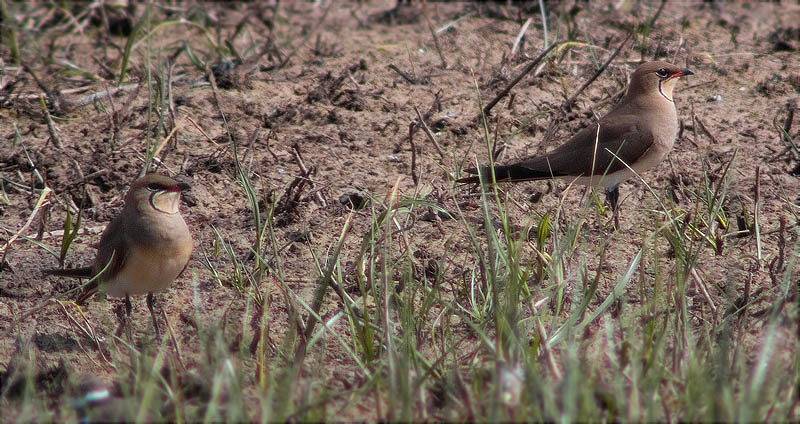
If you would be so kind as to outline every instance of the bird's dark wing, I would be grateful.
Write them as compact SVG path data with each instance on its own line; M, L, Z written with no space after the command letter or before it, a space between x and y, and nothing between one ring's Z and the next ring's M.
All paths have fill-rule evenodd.
M50 275L67 277L80 278L90 278L93 274L93 267L82 267L80 268L67 268L61 269L57 268L53 269L47 269L42 272L46 275Z
M102 276L97 280L104 281L110 279L118 273L123 267L128 254L128 243L125 239L126 232L123 226L125 210L112 220L103 233L100 241L97 245L97 255L94 265L94 273L96 274L106 269Z
M117 216L106 228L101 236L101 240L93 246L97 248L97 254L93 266L89 267L66 269L51 269L43 271L47 275L53 275L78 278L92 278L105 268L103 275L84 288L77 298L77 303L82 303L95 294L100 283L112 277L122 269L127 253L126 244L123 239L122 222L121 216Z
M495 174L497 181L521 181L545 179L566 176L584 176L610 174L631 165L645 154L653 143L653 133L641 128L641 120L633 115L610 114L599 122L599 135L597 125L592 125L580 131L567 142L550 152L543 155L525 159L517 163L495 167ZM482 167L480 172L486 182L490 179L489 167ZM478 177L467 177L456 181L463 183L478 183ZM465 171L476 175L479 169L472 168Z

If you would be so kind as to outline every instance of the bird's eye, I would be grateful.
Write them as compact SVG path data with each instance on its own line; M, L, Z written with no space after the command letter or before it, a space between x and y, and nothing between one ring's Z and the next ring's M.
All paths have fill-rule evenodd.
M146 188L147 190L155 192L155 191L159 191L161 189L161 185L156 183L152 183L146 186Z
M668 76L668 71L664 68L660 68L660 69L656 71L656 75L662 78L664 78Z

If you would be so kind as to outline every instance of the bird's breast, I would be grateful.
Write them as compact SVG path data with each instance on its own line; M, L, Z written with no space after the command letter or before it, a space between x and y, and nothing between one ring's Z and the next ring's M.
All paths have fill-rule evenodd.
M191 252L191 244L171 250L135 247L131 248L123 266L117 274L102 284L107 295L119 297L161 291L165 289L176 279L187 263Z
M653 136L653 142L651 146L632 167L639 173L655 167L668 155L672 148L679 129L678 126L677 116L673 107L670 114L651 120L651 129Z
M191 255L193 243L190 233L183 219L178 219L158 226L158 230L149 234L144 237L147 241L132 239L126 253L123 266L114 276L103 282L102 286L108 295L118 297L162 291L174 281L186 265Z

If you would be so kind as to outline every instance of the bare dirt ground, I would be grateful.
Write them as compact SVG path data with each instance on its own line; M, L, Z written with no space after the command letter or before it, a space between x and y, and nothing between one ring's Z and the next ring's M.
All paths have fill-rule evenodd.
M41 269L58 267L58 259L38 244L59 250L66 208L84 203L81 230L65 261L70 267L90 263L100 231L121 208L124 193L142 170L148 150L160 146L173 128L154 168L193 184L181 207L195 239L195 250L186 273L160 298L182 352L181 378L204 377L207 346L199 342L198 327L220 327L229 346L253 341L251 303L236 288L236 268L215 234L215 229L246 268L252 268L256 226L247 196L237 180L234 153L255 184L261 209L277 198L273 227L282 275L266 274L259 292L270 299L270 356L288 328L291 309L279 281L309 303L326 257L331 254L349 215L354 213L340 257L346 292L358 293L354 276L363 238L395 186L401 195L423 197L460 218L437 220L431 208L417 207L406 230L395 236L396 255L412 254L415 274L440 266L443 297L459 303L473 248L463 222L480 226L482 215L476 189L453 185L462 168L488 161L478 109L503 89L542 48L544 35L538 7L465 4L394 5L378 2L327 5L289 2L275 10L267 6L231 4L153 6L153 20L186 19L198 25L165 25L132 46L128 77L117 94L80 104L85 96L116 87L129 22L87 20L78 30L62 16L47 17L45 5L16 5L20 25L39 26L36 41L23 40L22 65L14 65L10 50L4 45L0 105L0 247L18 233L39 242L19 238L0 252L0 372L8 372L20 356L34 355L54 403L66 396L66 380L90 374L112 385L118 376L105 346L119 326L113 308L119 300L89 303L80 310L48 300L78 283L42 275ZM698 276L708 290L690 289L699 320L711 313L708 304L775 286L788 265L797 239L800 163L779 133L780 126L798 141L797 99L800 94L800 7L795 3L668 3L612 2L549 4L548 40L573 38L582 42L554 52L491 111L488 128L499 145L506 143L501 162L548 150L610 109L626 85L626 78L642 59L663 58L696 72L676 87L675 97L682 129L669 160L642 176L668 206L698 216L705 206L689 193L702 191L707 179L727 178L726 227L718 229L717 249L706 248L697 256ZM658 201L639 180L621 185L622 227L615 233L609 216L592 207L581 233L588 252L609 241L597 296L602 300L660 218ZM367 379L333 337L322 339L295 380L299 391L317 389L309 380L333 393L366 384ZM584 192L561 183L535 182L503 187L514 199L506 204L513 223L523 229L563 203L564 215L586 203ZM377 419L375 397L364 394L334 403L327 413L340 419ZM638 32L604 71L579 97L568 115L558 107L596 72L632 29ZM764 330L758 315L772 306L769 297L752 306L746 355L754 356ZM797 322L787 317L779 344L788 362L797 343ZM153 330L143 299L134 299L134 333L140 336ZM441 147L441 155L421 130L414 130L414 153L408 132L420 111ZM44 186L53 190L47 209L25 227ZM324 321L342 311L341 301L329 292L320 312ZM61 148L50 133L38 98L46 92ZM668 245L661 240L648 261L662 261L668 274L672 268ZM191 63L188 51L217 68L214 91L205 72ZM533 19L515 55L510 52L526 18ZM102 342L94 342L79 326L89 324ZM222 41L230 39L241 59L235 59ZM594 276L599 259L588 258L587 270ZM581 287L577 279L566 290L567 299ZM341 320L331 330L345 335L348 328ZM212 41L228 54L220 58L209 45ZM226 121L237 145L234 152L226 131ZM655 17L645 37L640 26ZM757 201L759 234L753 231ZM350 202L367 202L353 213ZM633 280L648 282L655 276L643 275ZM439 50L430 33L437 30Z

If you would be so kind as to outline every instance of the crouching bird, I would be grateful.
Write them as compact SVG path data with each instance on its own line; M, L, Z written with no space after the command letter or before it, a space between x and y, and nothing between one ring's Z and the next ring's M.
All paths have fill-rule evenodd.
M161 337L154 308L154 294L167 288L185 269L193 248L192 237L179 209L181 192L190 189L189 185L159 174L149 174L135 181L127 192L123 209L106 228L97 245L97 256L92 266L82 268L45 270L45 274L84 278L96 278L85 290L78 301L82 302L100 291L114 297L124 297L129 323L131 310L130 295L147 294L147 304L150 311L157 336Z
M641 64L631 76L625 95L617 105L596 123L580 131L559 147L543 155L526 158L518 162L494 167L495 180L514 182L558 178L586 185L605 188L610 206L614 212L615 224L618 228L617 200L619 196L618 185L636 173L640 173L659 164L671 150L679 129L676 108L673 99L673 90L678 78L694 74L691 70L665 62L655 61ZM458 179L459 183L491 182L491 170L485 166L464 170L468 173L481 175Z

